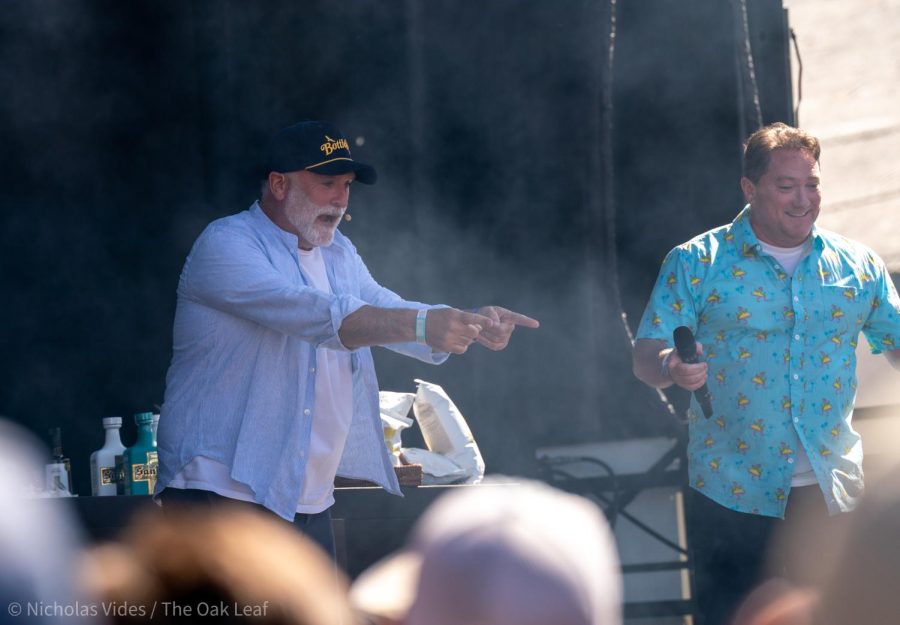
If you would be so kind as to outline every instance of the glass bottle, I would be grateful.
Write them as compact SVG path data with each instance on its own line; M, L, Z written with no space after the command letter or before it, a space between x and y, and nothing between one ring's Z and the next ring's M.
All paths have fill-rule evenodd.
M127 481L125 477L124 460L125 449L123 452L115 456L115 462L114 473L116 488L116 495L126 495L126 487Z
M53 494L60 496L72 496L71 465L69 458L65 457L62 450L61 435L61 427L50 428L51 443L52 447L52 458L45 468L45 488Z
M135 414L135 421L138 427L137 439L134 445L126 449L123 455L123 459L126 495L152 495L156 483L158 462L156 440L154 436L152 427L153 415L150 411Z
M105 441L103 447L93 452L90 457L91 477L92 496L108 496L117 494L116 456L124 453L125 447L121 442L120 429L123 418L116 416L103 418L102 423L105 430Z

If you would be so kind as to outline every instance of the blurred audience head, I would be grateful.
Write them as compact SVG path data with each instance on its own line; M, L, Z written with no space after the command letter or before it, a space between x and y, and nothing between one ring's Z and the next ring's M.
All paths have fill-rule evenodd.
M317 625L352 624L357 622L347 601L347 584L328 557L310 541L281 520L236 505L232 510L207 511L189 509L145 515L133 522L119 542L99 546L89 552L84 568L85 583L95 601L116 606L131 606L131 610L112 615L111 624L146 623L153 609L153 623L230 623L280 625Z
M597 507L587 500L532 481L501 484L496 478L477 486L459 487L436 501L418 521L405 548L373 566L356 581L350 595L357 608L380 623L401 623L405 625L613 625L621 624L621 582L615 546L604 516Z
M79 598L75 584L77 564L82 542L76 519L68 507L59 502L37 499L43 485L44 464L48 456L47 452L33 436L15 424L0 418L0 624L19 623L26 619L29 623L64 623L80 622L78 614L67 614L66 610L76 605ZM15 614L16 606L22 610L21 614Z
M900 623L900 465L866 489L866 494L860 507L850 515L847 535L838 548L838 556L822 588L821 602L817 611L816 625L882 625Z
M742 602L732 621L732 625L813 625L813 611L819 596L817 591L807 586L800 586L779 578L773 578L760 585Z

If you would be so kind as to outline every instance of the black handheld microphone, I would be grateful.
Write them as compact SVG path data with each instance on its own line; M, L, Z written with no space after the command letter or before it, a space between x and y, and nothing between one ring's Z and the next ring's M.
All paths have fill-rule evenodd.
M690 364L694 364L700 361L696 347L696 340L691 330L685 326L679 326L674 331L673 336L674 344L679 356L683 362ZM694 396L700 405L704 415L707 419L711 417L713 413L711 402L711 398L706 382L701 387L693 391Z

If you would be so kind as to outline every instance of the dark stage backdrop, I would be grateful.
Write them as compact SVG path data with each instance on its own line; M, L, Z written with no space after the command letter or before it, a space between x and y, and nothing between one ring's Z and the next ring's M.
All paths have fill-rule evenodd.
M670 246L729 219L739 208L739 155L746 101L737 53L741 39L732 2L619 1L613 83L608 82L610 8L606 2L521 0L462 3L449 0L307 2L13 0L0 13L0 203L0 288L5 295L0 352L0 411L45 438L47 428L60 424L74 468L77 493L88 494L88 455L102 444L101 416L126 416L125 444L132 442L131 414L161 403L169 358L175 288L182 263L194 239L210 220L245 209L256 197L264 141L274 130L304 118L333 119L347 134L357 158L376 165L381 178L375 187L354 186L351 203L354 222L343 225L380 282L412 299L471 307L493 302L538 317L543 328L516 333L508 350L496 354L478 348L437 368L375 350L382 389L413 392L416 377L442 384L467 418L491 472L533 474L535 446L664 434L672 424L655 395L633 379L619 300L635 326L661 259ZM789 118L781 2L754 2L750 23L765 121Z

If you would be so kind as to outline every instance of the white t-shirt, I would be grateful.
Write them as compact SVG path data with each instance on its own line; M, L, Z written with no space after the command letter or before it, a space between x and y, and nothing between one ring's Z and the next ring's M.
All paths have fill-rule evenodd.
M802 245L790 248L783 248L774 246L761 241L760 244L763 251L777 260L784 269L788 275L792 275L802 259L808 254L811 248L811 242L808 238ZM794 470L791 485L795 487L816 484L818 481L813 470L808 456L801 442L795 457Z
M310 514L321 512L333 505L333 483L351 422L353 409L351 355L347 352L318 348L316 354L315 403L306 470L296 512ZM229 468L224 464L199 455L186 465L169 484L174 488L194 488L212 491L229 498L245 501L253 501L253 493L248 486L231 478ZM299 249L299 267L313 288L330 293L331 289L322 255L319 247L308 251Z
M317 367L315 385L315 402L308 460L297 512L317 513L333 505L333 482L351 423L353 410L351 356L349 352L318 348L316 353ZM332 293L320 248L316 247L311 250L298 250L301 269L313 287L324 292Z

